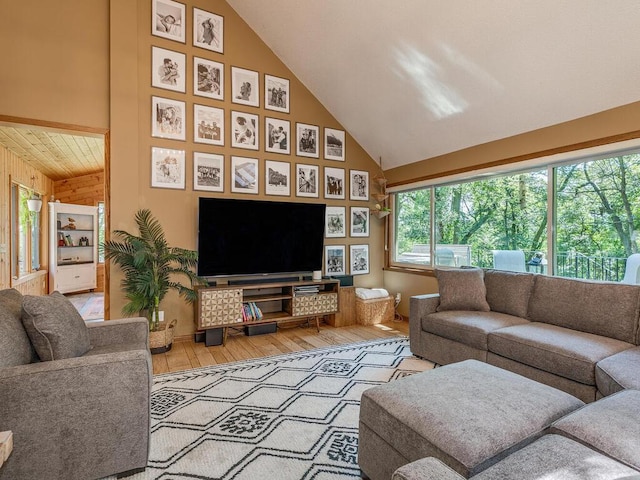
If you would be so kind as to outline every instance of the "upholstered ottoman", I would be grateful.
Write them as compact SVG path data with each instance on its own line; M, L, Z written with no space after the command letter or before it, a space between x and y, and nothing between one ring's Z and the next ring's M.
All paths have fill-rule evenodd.
M551 427L549 431L560 434L584 444L640 471L640 391L634 390L625 390L592 403L558 420Z
M403 465L425 457L436 457L466 477L476 474L539 437L554 421L585 404L569 394L491 365L474 360L465 360L368 389L362 395L359 428L359 466L371 480L389 479L395 470Z

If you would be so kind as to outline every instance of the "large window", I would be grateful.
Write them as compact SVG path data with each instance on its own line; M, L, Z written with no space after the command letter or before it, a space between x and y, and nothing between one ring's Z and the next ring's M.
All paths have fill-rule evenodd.
M11 267L12 277L16 279L40 269L40 212L30 212L27 205L27 201L31 195L26 187L12 182L11 189L12 252L11 261Z
M640 228L640 152L632 152L613 156L609 155L567 164L550 165L532 170L466 180L462 182L431 185L425 188L395 192L393 196L394 211L392 265L431 268L435 266L475 266L520 271L531 271L578 278L619 281L623 277L627 256L638 252L638 232Z

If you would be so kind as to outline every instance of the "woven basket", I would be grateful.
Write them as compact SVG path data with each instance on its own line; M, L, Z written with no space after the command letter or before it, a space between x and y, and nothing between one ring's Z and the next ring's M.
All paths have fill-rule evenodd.
M174 337L175 327L177 324L177 319L173 319L170 323L160 322L158 330L149 332L149 342L151 353L163 353L171 349Z
M356 297L356 320L357 324L366 325L372 325L380 323L387 323L393 321L395 312L394 297L390 296L387 297L364 300Z

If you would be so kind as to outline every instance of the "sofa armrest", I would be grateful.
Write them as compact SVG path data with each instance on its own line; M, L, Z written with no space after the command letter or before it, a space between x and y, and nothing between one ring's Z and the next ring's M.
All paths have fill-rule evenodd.
M134 344L143 349L149 349L149 325L147 319L143 317L134 317L100 322L89 322L87 325L89 332L91 345L95 347L116 344Z
M437 292L436 294L427 294L412 296L410 300L409 331L410 345L411 352L416 355L420 356L424 355L425 348L422 344L423 341L421 333L422 329L422 318L431 313L435 313L439 303L440 296Z
M107 354L36 363L0 369L0 426L14 433L14 451L0 471L0 479L19 478L55 478L76 479L97 478L145 466L148 458L150 415L150 355L146 348Z
M392 480L463 480L465 478L439 460L433 457L427 457L402 466L393 473Z

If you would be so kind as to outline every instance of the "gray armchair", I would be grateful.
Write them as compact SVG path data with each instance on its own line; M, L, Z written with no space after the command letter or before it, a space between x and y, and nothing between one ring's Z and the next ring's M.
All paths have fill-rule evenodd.
M145 318L133 318L87 324L91 349L80 357L0 367L0 430L12 430L14 437L14 446L12 454L0 470L0 480L43 479L88 480L145 468L148 458L150 413L151 359L148 347L148 324Z

